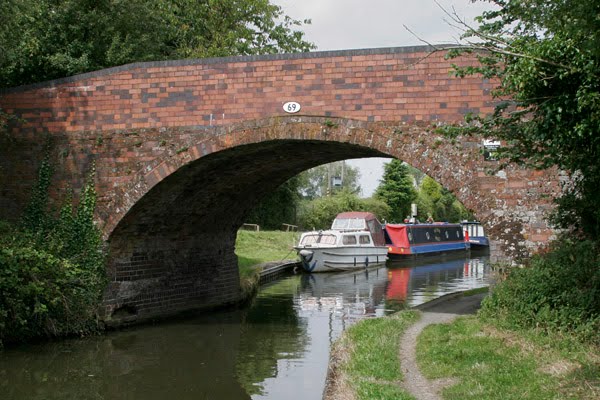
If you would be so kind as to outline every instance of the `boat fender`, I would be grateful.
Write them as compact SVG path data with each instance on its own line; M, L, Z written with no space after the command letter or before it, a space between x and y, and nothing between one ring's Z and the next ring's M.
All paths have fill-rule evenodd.
M303 261L308 263L309 262L312 260L313 256L313 252L309 250L307 250L303 249L305 250L300 250L299 253L298 253L303 260Z

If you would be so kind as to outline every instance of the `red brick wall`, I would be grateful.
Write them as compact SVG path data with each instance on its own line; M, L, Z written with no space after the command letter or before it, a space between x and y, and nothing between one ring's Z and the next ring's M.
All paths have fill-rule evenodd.
M300 102L303 115L334 116L367 121L454 121L460 121L466 112L490 112L489 83L477 78L456 79L451 76L452 68L441 52L430 56L424 47L327 52L292 55L246 57L133 64L9 91L2 95L1 105L8 111L17 113L30 122L26 126L37 132L78 132L190 126L225 125L284 114L281 105L290 100Z
M428 55L426 48L397 48L135 64L5 91L0 97L0 107L27 120L13 125L9 136L0 136L0 181L0 218L14 217L23 210L47 137L56 169L53 198L60 198L62 189L81 187L86 170L94 163L97 170L96 183L99 195L98 218L111 249L109 271L112 281L106 296L107 316L116 309L134 310L138 319L196 306L234 301L239 293L234 244L235 233L246 214L264 195L295 174L321 163L355 157L394 156L420 169L448 188L486 224L497 255L523 257L543 246L554 233L543 220L559 187L557 173L529 171L513 165L496 172L497 162L483 161L481 140L473 138L448 139L435 132L438 125L462 121L466 112L485 113L492 111L490 91L494 84L478 78L453 79L450 64L441 54ZM298 115L286 115L281 106L288 101L297 101L303 108Z

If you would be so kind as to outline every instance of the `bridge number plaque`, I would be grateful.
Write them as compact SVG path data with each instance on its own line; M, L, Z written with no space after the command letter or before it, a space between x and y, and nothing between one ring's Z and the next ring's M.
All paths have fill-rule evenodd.
M283 106L283 110L287 113L296 113L300 111L301 107L299 103L297 102L286 102Z

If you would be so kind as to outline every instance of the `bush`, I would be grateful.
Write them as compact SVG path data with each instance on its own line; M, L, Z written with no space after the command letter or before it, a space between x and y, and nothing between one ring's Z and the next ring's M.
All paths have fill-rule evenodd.
M496 321L499 325L509 328L532 328L548 332L573 334L581 340L600 344L600 269L600 256L598 246L590 241L574 242L564 239L547 254L533 258L528 266L511 271L506 280L495 287L491 295L483 301L479 316L490 322Z
M298 224L305 229L329 229L336 215L342 212L351 211L368 211L373 213L382 221L389 217L390 211L390 207L382 201L374 199L361 199L351 193L345 192L341 192L333 196L320 198L301 204L298 220Z
M101 236L93 221L96 196L91 175L81 194L77 208L73 208L70 197L56 217L47 207L47 191L49 186L51 170L46 159L40 169L40 179L32 195L32 199L18 229L0 221L0 345L4 342L24 341L33 338L89 333L99 328L96 311L106 284L106 278Z
M91 315L98 303L97 289L99 284L96 274L91 273L66 259L57 257L45 251L28 246L14 246L0 250L0 303L4 305L0 313L0 338L8 342L21 341L40 336L59 336L76 333L88 332L95 329L95 322Z

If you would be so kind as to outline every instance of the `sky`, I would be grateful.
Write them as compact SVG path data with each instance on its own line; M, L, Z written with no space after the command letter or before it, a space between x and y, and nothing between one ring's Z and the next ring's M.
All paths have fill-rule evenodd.
M413 46L426 44L421 40L435 44L459 42L460 31L451 25L448 18L440 6L450 12L454 11L465 20L472 24L474 18L490 7L488 3L479 1L474 3L470 0L270 0L283 8L284 13L295 19L311 19L312 23L303 27L306 39L316 44L318 51L371 48ZM383 164L390 159L371 158L348 161L350 165L358 167L361 172L360 182L363 197L369 197L378 185L383 172Z

